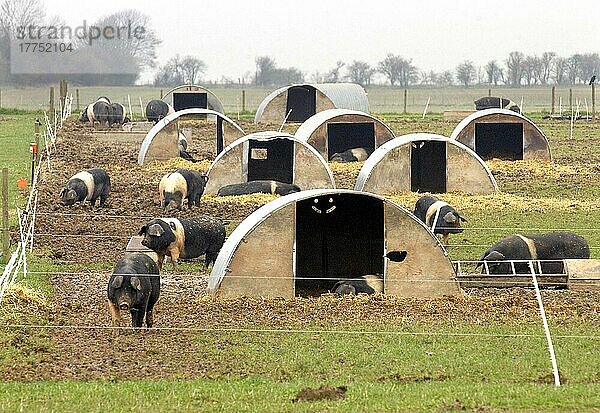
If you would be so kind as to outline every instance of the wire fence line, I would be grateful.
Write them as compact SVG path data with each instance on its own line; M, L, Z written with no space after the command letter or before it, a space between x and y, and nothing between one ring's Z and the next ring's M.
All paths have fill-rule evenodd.
M16 277L22 268L24 278L27 274L27 251L31 252L33 247L34 232L38 202L38 186L42 171L42 165L46 166L48 170L51 170L50 155L56 151L56 142L58 130L62 128L64 122L71 114L72 104L73 100L72 95L66 95L63 101L59 99L59 108L48 116L48 113L44 112L44 119L45 131L43 132L44 148L38 159L40 159L34 171L28 199L24 210L17 208L17 214L19 226L19 232L20 240L17 244L17 248L12 254L0 277L0 305L7 289L16 282ZM36 130L36 138L42 138L38 135Z
M328 334L351 335L367 335L414 336L472 337L477 338L512 338L545 339L545 334L517 333L512 334L459 332L409 331L363 330L312 329L278 328L198 327L153 327L149 329L143 329L125 326L111 326L76 324L70 325L21 324L0 324L0 328L11 329L43 329L92 330L127 331L144 333L161 332L222 333L250 333L283 334L289 333L302 334ZM553 338L591 340L600 340L600 335L586 335L558 334Z

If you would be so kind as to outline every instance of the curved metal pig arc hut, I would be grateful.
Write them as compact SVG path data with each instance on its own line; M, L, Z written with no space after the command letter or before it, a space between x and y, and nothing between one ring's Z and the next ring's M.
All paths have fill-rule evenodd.
M459 142L437 134L415 133L397 137L378 148L365 162L358 175L355 190L384 194L399 192L423 192L440 193L457 191L475 194L490 194L498 191L498 186L491 172L483 160L472 150Z
M383 122L364 112L344 109L329 109L316 114L301 124L295 134L298 139L305 141L318 150L324 158L328 160L336 153L340 153L350 149L362 147L371 153L382 144L394 138L392 130Z
M178 86L166 92L162 99L164 101L172 106L175 111L194 108L200 108L212 110L224 114L224 108L222 103L218 97L211 91L199 85L187 84Z
M459 293L459 289L452 264L439 240L417 219L406 209L378 195L348 190L332 190L322 189L297 192L277 199L261 207L241 222L223 245L209 278L208 291L220 297L250 296L259 297L272 297L317 296L328 291L340 280L371 274L380 274L384 279L384 293L402 296L436 296ZM384 257L388 254L398 256L404 250L407 256L401 263Z
M464 119L459 123L450 136L451 139L455 139L474 150L484 160L495 158L507 160L527 160L531 159L544 160L551 160L551 153L547 139L543 132L530 120L521 114L505 109L488 109L475 112Z
M321 84L301 84L291 85L278 89L267 95L259 105L254 119L254 123L274 123L281 124L286 120L290 122L303 122L315 114L327 109L340 108L356 110L368 113L369 109L367 95L362 86L352 83L325 83Z
M208 180L204 194L216 194L221 186L225 185L260 180L273 180L297 185L300 189L335 188L334 178L325 161L313 147L289 134L280 132L269 131L250 134L235 141L221 152L210 166L208 173Z
M215 156L226 146L245 134L244 132L233 120L222 114L212 110L195 108L178 111L167 116L155 124L145 137L142 143L138 157L138 164L143 165L146 161L157 160L166 160L179 156L178 140L181 134L185 136L190 147L202 148Z

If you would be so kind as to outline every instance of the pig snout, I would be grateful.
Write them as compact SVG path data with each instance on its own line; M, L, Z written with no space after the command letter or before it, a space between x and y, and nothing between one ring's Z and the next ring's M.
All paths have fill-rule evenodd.
M129 304L125 302L121 302L119 305L119 308L122 310L128 310L129 308Z
M146 237L144 237L141 242L142 245L146 247L148 247L149 242Z

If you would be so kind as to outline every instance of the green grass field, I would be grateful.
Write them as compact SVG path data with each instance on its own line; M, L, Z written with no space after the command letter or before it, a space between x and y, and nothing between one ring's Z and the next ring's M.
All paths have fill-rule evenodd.
M548 314L564 385L558 389L553 387L549 357L533 294L528 296L531 313L523 319L509 314L496 320L484 316L460 320L449 307L447 314L433 312L424 322L407 315L405 320L388 324L384 319L378 324L350 323L326 329L308 312L306 323L292 325L295 332L274 332L257 322L257 330L191 332L193 345L180 351L189 355L189 364L207 365L205 376L191 380L183 374L155 380L12 380L10 373L26 366L37 366L52 352L51 331L32 327L6 328L8 324L52 325L43 307L51 301L53 291L48 279L53 272L81 270L72 266L63 266L34 255L30 258L31 275L18 283L25 288L18 298L0 306L0 371L5 380L0 382L0 412L98 412L121 411L135 412L260 411L270 412L359 411L398 411L551 412L600 411L600 319L595 315L568 318L556 311ZM466 232L454 242L466 245L449 249L457 258L472 258L503 233L478 228L562 228L578 230L589 239L593 257L600 258L600 210L597 198L600 193L600 151L595 143L600 136L600 122L578 123L571 141L568 122L541 121L539 113L531 115L549 137L555 164L516 163L515 169L505 163L491 165L505 194L488 197L456 197L452 200L470 217ZM7 111L0 113L0 167L10 167L10 207L12 224L15 220L14 207L25 203L26 195L15 190L18 176L29 177L31 163L28 148L33 135L33 123L39 113ZM427 131L448 135L457 123L443 121L440 112L427 117L381 114L396 134ZM323 386L347 386L345 400L291 401L302 388ZM486 89L444 93L431 111L467 107L471 99L488 94ZM140 351L149 356L160 353L154 341L145 339L175 332L139 333L115 341L115 346L146 342ZM397 110L396 95L401 97L401 90L373 89L368 94L385 113ZM417 113L427 99L428 89L408 91L415 99L409 110ZM536 111L543 110L547 89L519 90L537 101ZM86 88L84 96L90 99L100 94L119 95L125 90L105 92L106 88ZM43 101L43 91L22 90L26 102ZM239 90L220 90L229 112ZM157 89L133 88L132 95L151 98ZM3 104L18 95L18 91L2 91ZM414 195L393 197L398 202L409 206ZM93 263L89 268L110 267L113 263ZM268 91L254 90L257 101ZM583 295L593 306L596 295ZM544 299L561 299L548 292ZM25 311L31 305L41 311Z

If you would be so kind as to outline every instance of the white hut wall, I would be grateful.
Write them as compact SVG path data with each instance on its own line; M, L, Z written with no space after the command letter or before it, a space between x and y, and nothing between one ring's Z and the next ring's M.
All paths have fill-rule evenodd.
M244 296L273 298L277 297L292 298L294 294L294 283L293 252L295 228L295 202L274 212L265 220L247 234L234 253L216 295L224 298Z
M485 195L495 193L496 191L489 175L480 162L463 148L447 143L446 148L447 161L446 165L447 169L447 177L446 188L448 192L460 192Z
M460 291L451 262L444 252L443 248L433 239L431 234L427 231L409 215L389 204L385 204L385 218L387 251L407 251L407 258L402 262L387 261L384 290L386 294L408 297L420 297L450 295L455 295Z
M178 126L176 122L172 122L161 129L153 138L149 146L144 159L144 163L155 160L162 161L177 157L179 156L178 137Z
M368 192L379 194L387 194L397 192L410 192L411 188L411 177L410 172L411 168L410 155L410 144L406 144L391 149L373 168L370 175L366 180L362 190Z
M305 146L297 143L295 144L294 175L294 183L303 190L323 188L334 188L334 184L331 180L327 170L315 154Z
M218 162L213 165L211 169L204 193L206 195L215 195L221 186L232 184L246 182L246 178L242 172L242 163L243 145L237 145L221 157Z

